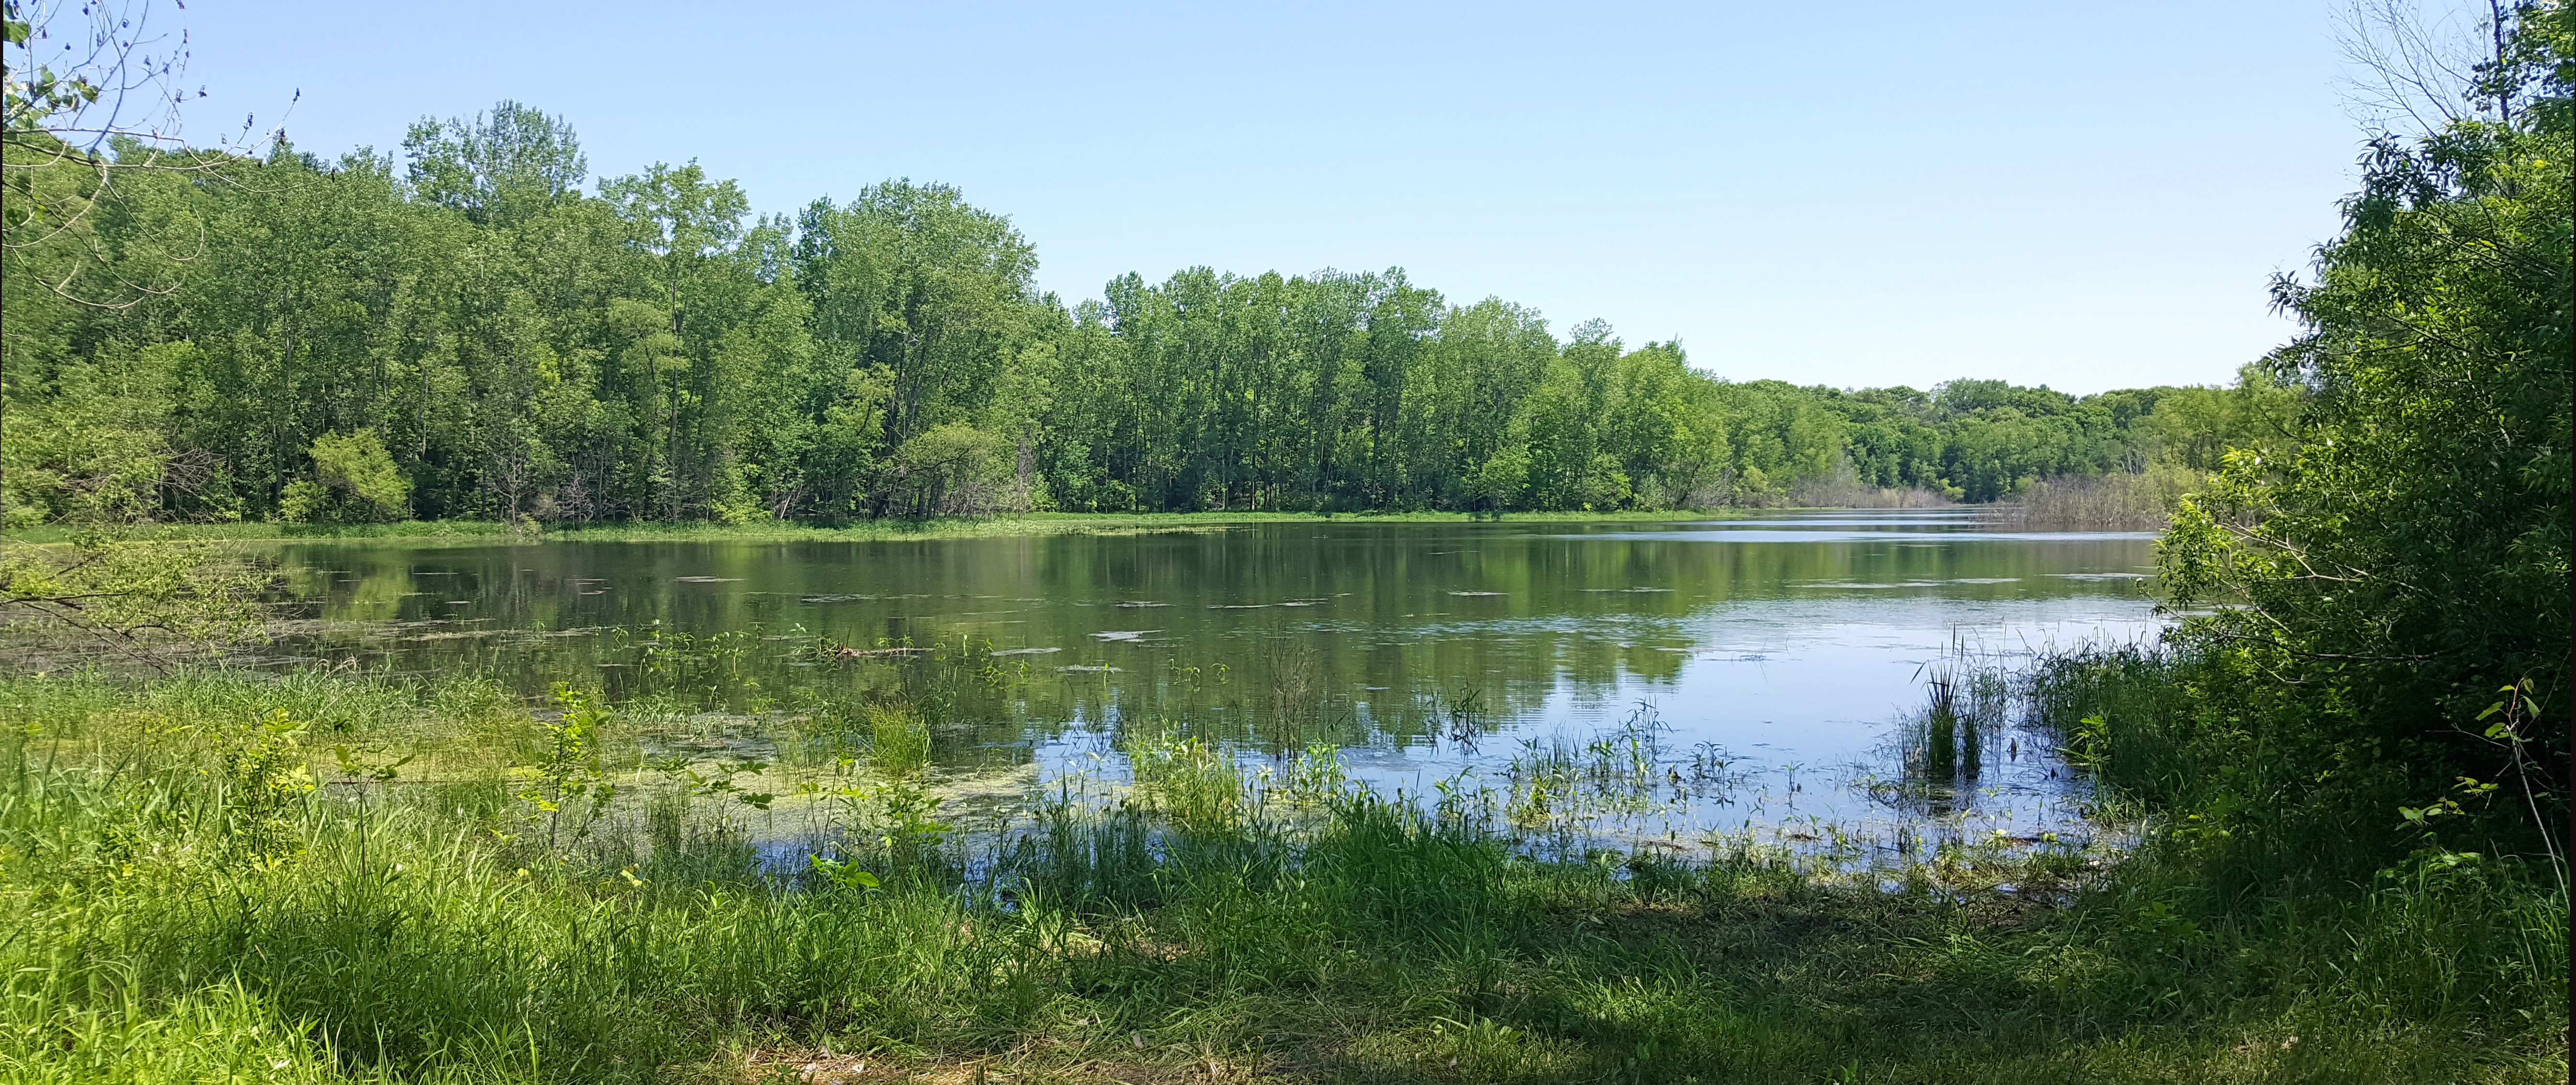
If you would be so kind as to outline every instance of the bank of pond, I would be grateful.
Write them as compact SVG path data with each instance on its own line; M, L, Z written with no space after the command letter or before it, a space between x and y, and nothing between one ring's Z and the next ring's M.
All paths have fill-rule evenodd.
M938 787L915 706L880 698L795 742L822 782L782 793L755 789L772 766L654 743L656 720L570 684L537 705L491 676L399 677L232 669L144 677L87 672L6 679L11 772L0 810L8 1077L25 1081L1606 1081L2538 1081L2564 1078L2565 909L2546 871L2494 857L2401 862L2367 885L2294 884L2217 901L2160 813L2104 802L2098 818L2144 817L2146 836L2087 841L1947 837L1903 853L1792 835L1706 834L1671 847L1565 835L1522 801L1483 810L1354 782L1326 748L1267 760L1143 725L1117 739L1125 771L1024 787L999 809ZM1966 755L2149 697L2177 661L2130 649L2056 656L2011 673L1947 673L1911 718L1898 789L1938 802ZM1623 785L1575 771L1561 801Z
M2246 798L2294 793L2312 771L2278 754L2305 724L2282 713L2212 714L2212 693L2263 680L2240 656L2162 634L2148 535L2048 529L1944 510L1848 511L1682 520L1142 522L1132 530L941 538L300 539L264 549L267 638L221 650L110 652L62 628L0 627L9 779L0 795L0 1078L31 1081L1744 1081L2539 1081L2565 1078L2566 913L2560 871L2497 801L2421 824L2351 815L2412 796L2404 787L2320 806Z

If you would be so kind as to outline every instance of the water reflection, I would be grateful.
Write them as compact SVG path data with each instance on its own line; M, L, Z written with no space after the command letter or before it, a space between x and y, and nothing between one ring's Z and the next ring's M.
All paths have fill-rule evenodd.
M1995 532L1958 513L1906 511L1629 525L1296 522L1162 532L927 541L603 543L415 549L396 543L304 544L286 550L290 581L308 616L284 655L414 672L490 670L532 696L556 681L595 683L638 716L697 721L658 740L799 762L783 741L866 747L869 713L894 704L919 715L930 776L989 797L1078 771L1114 787L1136 735L1185 735L1281 772L1323 748L1356 780L1543 825L1583 786L1604 799L1583 831L1679 841L1717 832L1885 831L1879 844L1907 847L1904 824L1975 817L1978 830L2033 837L2073 821L2065 768L1998 718L1940 737L1922 727L1928 668L1963 652L2008 655L2050 643L2147 636L2155 622L2140 586L2152 560L2147 535Z

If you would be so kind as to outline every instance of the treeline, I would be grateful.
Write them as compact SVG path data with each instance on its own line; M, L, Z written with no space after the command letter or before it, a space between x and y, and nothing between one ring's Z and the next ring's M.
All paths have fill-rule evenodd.
M10 524L67 519L822 519L1018 510L1648 509L1925 498L1980 502L2010 499L2035 480L2217 466L2221 450L2269 441L2296 397L2259 375L2230 388L2155 388L2081 397L1987 380L1856 391L1721 379L1691 366L1677 342L1628 347L1597 320L1558 333L1533 310L1493 298L1458 306L1400 272L1238 276L1195 267L1153 284L1131 273L1074 306L1033 286L1036 251L1007 221L943 186L891 181L786 217L752 217L740 188L687 165L583 185L588 170L574 133L559 119L506 101L486 115L414 126L398 157L360 151L330 162L282 144L263 161L161 157L153 168L99 170L72 159L10 174L0 492Z

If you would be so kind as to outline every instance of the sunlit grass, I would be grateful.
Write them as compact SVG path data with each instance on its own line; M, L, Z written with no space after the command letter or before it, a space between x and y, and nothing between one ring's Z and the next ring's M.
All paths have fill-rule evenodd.
M2250 899L2222 920L2174 891L2188 871L2155 852L2108 876L2057 870L2087 888L2066 906L1971 886L2051 877L2046 853L1943 851L1891 886L1773 848L1724 847L1694 862L1601 850L1537 859L1494 823L1357 790L1325 746L1263 775L1202 739L1168 732L1132 737L1129 790L1037 801L1004 833L969 834L902 768L927 729L897 704L858 714L869 748L837 761L809 849L754 845L742 796L678 778L606 772L632 789L578 840L528 796L524 768L564 757L530 709L469 678L412 686L304 674L284 681L202 674L136 684L82 676L0 681L12 765L0 798L0 1079L42 1081L744 1081L919 1073L945 1080L1021 1080L1744 1081L2542 1081L2564 1079L2564 905L2509 867L2419 869L2358 894ZM1650 763L1651 730L1635 721L1594 741L1531 751L1572 793ZM603 769L642 754L617 744L612 716Z

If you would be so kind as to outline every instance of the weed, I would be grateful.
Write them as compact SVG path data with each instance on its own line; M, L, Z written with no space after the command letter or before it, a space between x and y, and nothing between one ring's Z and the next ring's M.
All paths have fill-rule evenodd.
M222 804L224 835L232 855L254 866L271 866L301 851L304 842L292 818L315 786L297 736L306 727L280 708L246 725L224 729L220 736L218 761L224 786L218 801Z
M603 766L602 731L611 716L594 694L558 683L553 696L560 710L554 719L539 720L546 736L540 761L513 769L512 775L521 783L516 796L528 805L531 822L542 826L549 851L561 847L567 827L573 839L585 838L605 815L618 789Z

